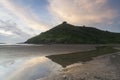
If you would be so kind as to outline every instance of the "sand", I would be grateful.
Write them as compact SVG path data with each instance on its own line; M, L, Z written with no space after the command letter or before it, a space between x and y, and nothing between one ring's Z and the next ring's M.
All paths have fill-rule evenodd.
M82 63L78 63L71 65L70 65L63 69L64 70L59 71L59 73L51 75L43 79L38 79L41 80L120 80L120 52L116 52L118 53L115 53L107 55L101 56L94 58L94 60L88 62Z

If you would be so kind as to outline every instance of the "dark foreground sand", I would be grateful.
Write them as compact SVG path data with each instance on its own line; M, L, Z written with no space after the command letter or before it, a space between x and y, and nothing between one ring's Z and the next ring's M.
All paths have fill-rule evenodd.
M40 80L120 80L120 52L116 52L118 53L109 54L109 55L100 56L91 61L84 63L78 63L68 66L61 71L57 74L53 74L43 79L37 79Z

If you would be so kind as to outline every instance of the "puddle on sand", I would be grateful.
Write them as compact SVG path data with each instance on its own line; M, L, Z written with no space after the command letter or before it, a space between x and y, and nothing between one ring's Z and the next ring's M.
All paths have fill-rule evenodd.
M43 78L48 76L48 75L57 73L60 69L61 69L63 68L59 65L53 62L49 59L45 57L36 57L32 58L24 58L16 60L10 61L5 62L7 63L0 64L0 80L35 80Z

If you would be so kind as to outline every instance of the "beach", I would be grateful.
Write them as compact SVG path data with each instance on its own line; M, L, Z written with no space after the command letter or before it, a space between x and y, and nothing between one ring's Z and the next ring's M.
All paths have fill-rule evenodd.
M56 75L59 71L60 70L64 68L61 65L54 62L45 56L59 54L63 54L73 52L83 51L87 51L95 49L94 45L36 45L26 44L24 45L0 45L0 80L36 80L42 78L43 78L50 75L55 73Z
M56 45L1 45L0 48L0 79L3 80L120 80L120 55L120 51L119 53L120 48L119 45L74 45L61 45L54 44ZM48 57L51 56L55 56L55 60L54 57ZM61 62L62 60L62 64Z
M120 52L118 52L114 53L105 55L97 56L99 57L94 57L94 59L90 61L86 62L84 62L82 63L83 62L73 64L68 66L63 69L57 74L55 74L44 79L43 80L49 80L47 79L52 80L120 80ZM113 48L119 49L119 47L115 47ZM43 79L39 79L41 80Z

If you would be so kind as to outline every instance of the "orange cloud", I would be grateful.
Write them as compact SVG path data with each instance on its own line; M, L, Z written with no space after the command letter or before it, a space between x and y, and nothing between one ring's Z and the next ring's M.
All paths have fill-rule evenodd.
M54 16L55 14L55 16L60 18L61 20L65 20L71 23L79 25L82 24L93 25L97 23L102 23L105 22L103 23L107 22L106 23L113 19L115 16L116 18L116 13L117 15L116 11L110 8L109 7L107 4L107 0L91 0L93 1L89 0L49 0L50 5L49 9Z

